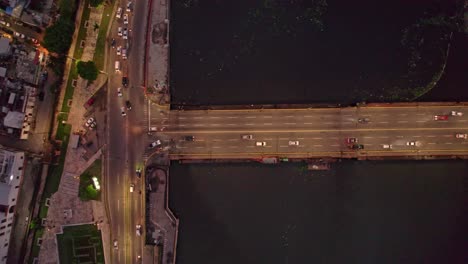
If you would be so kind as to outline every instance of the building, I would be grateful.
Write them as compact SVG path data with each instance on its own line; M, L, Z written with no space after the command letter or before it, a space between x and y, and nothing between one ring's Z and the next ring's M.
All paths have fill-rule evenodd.
M7 56L11 54L10 40L8 38L0 37L0 56Z
M9 245L17 200L18 195L23 176L23 168L25 163L24 152L18 152L6 149L0 146L0 264L6 263L7 259Z

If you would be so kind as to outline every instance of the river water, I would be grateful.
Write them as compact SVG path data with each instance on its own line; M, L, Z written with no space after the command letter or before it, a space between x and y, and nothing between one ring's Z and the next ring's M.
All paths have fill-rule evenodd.
M175 164L171 167L170 206L180 221L180 227L177 260L177 264L198 263L216 264L227 263L468 263L467 242L467 200L468 161L388 161L382 162L344 161L334 164L329 172L307 172L302 164L285 164L270 166L258 164L215 164L185 165ZM356 90L365 89L372 92L372 87L388 80L399 71L398 36L404 26L412 23L424 11L423 7L428 1L328 1L328 8L324 18L324 31L308 28L299 30L293 38L289 35L257 35L254 47L246 51L241 48L245 43L237 41L234 35L245 36L246 27L240 20L249 8L249 1L202 1L174 0L172 6L171 67L172 100L177 103L195 104L229 104L331 102L348 103L356 99ZM438 86L420 100L468 100L468 54L466 34L456 33L446 70ZM189 8L181 8L180 2L200 3Z

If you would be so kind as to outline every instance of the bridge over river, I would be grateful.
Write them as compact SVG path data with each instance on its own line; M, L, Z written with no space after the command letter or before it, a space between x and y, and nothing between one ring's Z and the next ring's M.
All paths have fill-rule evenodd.
M395 157L420 159L441 158L468 158L468 139L456 138L456 134L468 134L468 103L409 103L407 104L372 104L354 107L283 109L204 110L182 111L172 110L159 127L158 136L163 138L163 144L169 151L172 160L188 159L256 159L265 157L304 158L342 158L375 159ZM242 139L241 135L252 135L253 139ZM186 140L185 136L194 136L194 141ZM347 141L352 138L357 138L356 144ZM452 115L452 111L459 112L464 115ZM440 120L435 120L435 116L442 116ZM289 141L298 142L295 146Z

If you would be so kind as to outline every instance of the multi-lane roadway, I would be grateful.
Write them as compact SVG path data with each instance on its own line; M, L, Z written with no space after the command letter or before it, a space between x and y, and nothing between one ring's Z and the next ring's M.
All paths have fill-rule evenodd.
M418 106L326 108L320 109L242 110L171 111L163 127L158 127L166 149L170 152L173 159L188 158L248 158L272 155L290 157L328 157L387 156L468 154L468 139L456 138L456 134L468 134L468 107L460 105L454 106ZM183 138L188 135L195 136L195 141L188 141ZM435 116L447 116L447 120L435 120ZM252 135L252 139L242 139L241 135ZM361 145L364 149L352 149L352 145ZM452 111L461 112L463 116L451 115ZM356 144L347 142L352 138L357 138ZM300 143L294 145L291 141ZM265 142L264 145L257 142Z
M119 19L114 12L114 18L108 40L106 70L109 76L108 87L108 118L106 187L111 223L111 241L116 244L111 253L112 263L137 263L141 261L144 243L144 233L137 236L136 225L144 225L144 181L135 174L136 169L143 168L142 154L145 148L145 138L147 132L143 127L142 117L146 114L144 109L147 105L141 89L142 79L145 36L145 28L141 26L146 24L147 6L147 1L133 1L130 7L131 11L127 11L127 4L131 1L121 1L115 11L120 7L122 11ZM118 45L127 49L127 60L116 52ZM126 39L118 35L118 27L127 28L128 38ZM125 87L122 83L122 77L127 77L130 83ZM121 70L115 71L115 61L119 61ZM124 23L124 15L128 16L128 24ZM131 109L127 109L126 101L130 101ZM122 96L118 96L118 88L121 88ZM126 115L122 117L122 106ZM112 39L116 41L112 47ZM132 192L129 187L133 185Z

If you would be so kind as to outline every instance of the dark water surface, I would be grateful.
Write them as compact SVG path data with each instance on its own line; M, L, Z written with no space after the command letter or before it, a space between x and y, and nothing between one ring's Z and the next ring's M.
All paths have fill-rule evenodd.
M466 189L468 162L461 161L379 162L358 162L348 161L334 164L332 170L325 172L304 171L300 164L283 164L276 166L249 164L174 165L171 169L171 186L170 203L175 213L180 219L180 227L177 260L178 264L195 263L217 264L222 263L375 263L468 263L467 241Z

